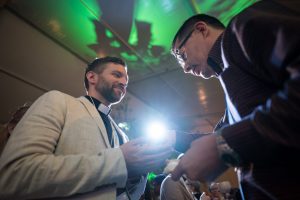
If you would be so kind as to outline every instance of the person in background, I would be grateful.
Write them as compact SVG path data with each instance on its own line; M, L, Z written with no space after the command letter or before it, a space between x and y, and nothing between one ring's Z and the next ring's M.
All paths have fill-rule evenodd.
M5 124L3 129L0 133L0 156L11 134L15 127L21 119L30 106L30 103L25 103L25 104L18 108L12 115L10 120Z
M120 200L127 199L138 199L143 194L146 182L145 174L163 166L167 157L171 154L171 146L167 143L157 145L148 143L144 137L129 141L127 136L121 130L110 116L111 106L121 101L125 95L128 82L127 67L123 60L115 57L106 57L96 59L87 66L84 79L87 95L77 98L68 95L58 91L49 91L36 100L23 117L11 136L0 158L0 199L26 199L47 198L86 199L116 199Z
M212 182L209 188L209 189L211 193L211 199L214 200L225 200L225 199L220 190L220 188L219 183Z
M200 200L211 200L211 197L204 192L203 192L200 197Z
M156 200L160 200L160 196L161 190L160 192L161 185L163 181L166 177L166 175L164 174L158 174L154 179L152 182L153 188L153 199Z
M211 193L212 199L219 200L217 199L230 200L239 200L241 199L240 195L239 197L238 188L232 188L230 182L228 181L224 181L222 182L212 182L210 185L209 189Z
M208 79L213 77L219 80L224 91L227 108L222 123L215 132L194 140L188 150L172 173L172 179L177 180L184 174L194 180L211 181L229 166L237 167L238 176L243 199L300 199L299 187L300 135L300 44L300 1L269 1L260 1L247 8L234 17L226 28L217 18L203 14L195 15L186 20L175 35L172 46L172 52L185 72Z
M173 181L170 175L166 177L162 183L160 191L161 191L160 195L160 199L163 200L198 200L200 197L201 192L200 191L200 183L197 181L193 181L189 180L185 177L181 177L179 181Z
M182 157L185 154L180 154L177 158L177 159L172 160L168 160L168 163L165 168L163 172L166 176L161 185L160 192L160 199L163 200L198 200L200 197L201 192L200 191L200 182L198 181L193 181L184 176L181 177L179 181L175 181L171 178L170 174L174 169L174 168L178 162Z

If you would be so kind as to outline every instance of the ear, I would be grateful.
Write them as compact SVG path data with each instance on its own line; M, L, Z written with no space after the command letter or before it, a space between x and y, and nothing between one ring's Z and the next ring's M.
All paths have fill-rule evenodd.
M97 81L98 76L95 75L97 74L92 71L90 71L86 73L86 77L88 81L91 85L95 85L95 84Z
M206 38L208 36L209 32L208 26L205 22L201 21L200 21L196 23L195 22L194 29L198 31Z

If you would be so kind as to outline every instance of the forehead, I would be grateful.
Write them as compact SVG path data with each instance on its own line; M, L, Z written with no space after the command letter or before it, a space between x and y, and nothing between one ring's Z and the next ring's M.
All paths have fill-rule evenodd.
M127 74L127 68L124 66L120 64L114 63L106 63L105 65L105 69L102 71L108 71L106 72L111 71L118 71L123 72Z
M215 190L218 189L218 185L214 185L210 187L211 190Z
M109 63L105 64L105 70L104 68L103 73L107 73L116 72L123 74L122 75L127 77L128 76L127 71L127 67L124 66L120 64L112 63Z

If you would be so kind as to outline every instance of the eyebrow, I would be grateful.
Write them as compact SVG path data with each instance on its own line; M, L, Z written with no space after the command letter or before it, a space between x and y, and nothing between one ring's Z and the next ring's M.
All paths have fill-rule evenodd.
M123 76L125 76L127 81L128 81L128 74L126 73L124 73L120 71L115 69L115 70L112 71L112 73L117 73Z

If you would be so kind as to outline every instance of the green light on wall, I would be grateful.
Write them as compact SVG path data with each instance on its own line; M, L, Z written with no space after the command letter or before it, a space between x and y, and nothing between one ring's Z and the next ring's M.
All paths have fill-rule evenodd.
M106 29L105 28L105 33L108 38L113 38L114 36L112 32L110 30Z
M121 47L121 44L117 41L115 40L110 43L110 44L112 47L119 48Z
M101 21L102 11L100 4L101 0L63 0L65 1L55 0L44 1L38 0L28 0L26 1L10 1L9 5L15 5L16 10L22 10L21 15L39 27L56 40L85 59L90 60L97 56L98 52L104 52L102 44L109 45L110 51L117 54L129 61L140 61L143 63L137 63L138 68L143 65L159 65L162 60L168 60L169 50L173 37L183 22L191 16L199 12L209 14L219 18L224 24L228 24L231 18L258 0L192 0L188 1L182 0L134 0L132 12L127 15L133 18L126 21L126 27L130 26L131 28L129 37L118 39L118 37L106 27L105 34L99 34L99 30L95 23L98 22L104 26ZM107 1L107 4L114 3L117 5L116 1ZM128 43L131 47L130 48L124 43ZM119 13L111 13L112 16ZM113 52L114 48L118 51ZM100 43L106 40L106 43Z
M129 61L137 61L138 59L138 57L134 55L130 55L126 52L122 52L121 55L123 58Z
M137 32L135 24L133 24L130 34L130 36L128 42L129 44L135 46L133 45L137 45L138 41L138 37L137 39L138 35L137 37Z
M151 24L151 45L155 45L164 46L165 50L169 50L172 39L173 32L175 35L175 30L182 21L183 18L187 18L191 13L191 9L187 3L185 3L186 1L173 0L173 1L167 0L169 1L163 0L165 1L159 0L137 0L135 4L135 9L134 18L135 20L147 22ZM133 31L131 36L130 41L134 41L134 38L136 38L136 33ZM179 9L180 6L180 12L177 12Z
M199 2L196 5L202 13L208 14L216 17L222 21L226 26L230 20L236 15L244 9L249 6L256 2L258 0L228 0L224 1L218 0L214 0L206 1L208 0L197 1Z

